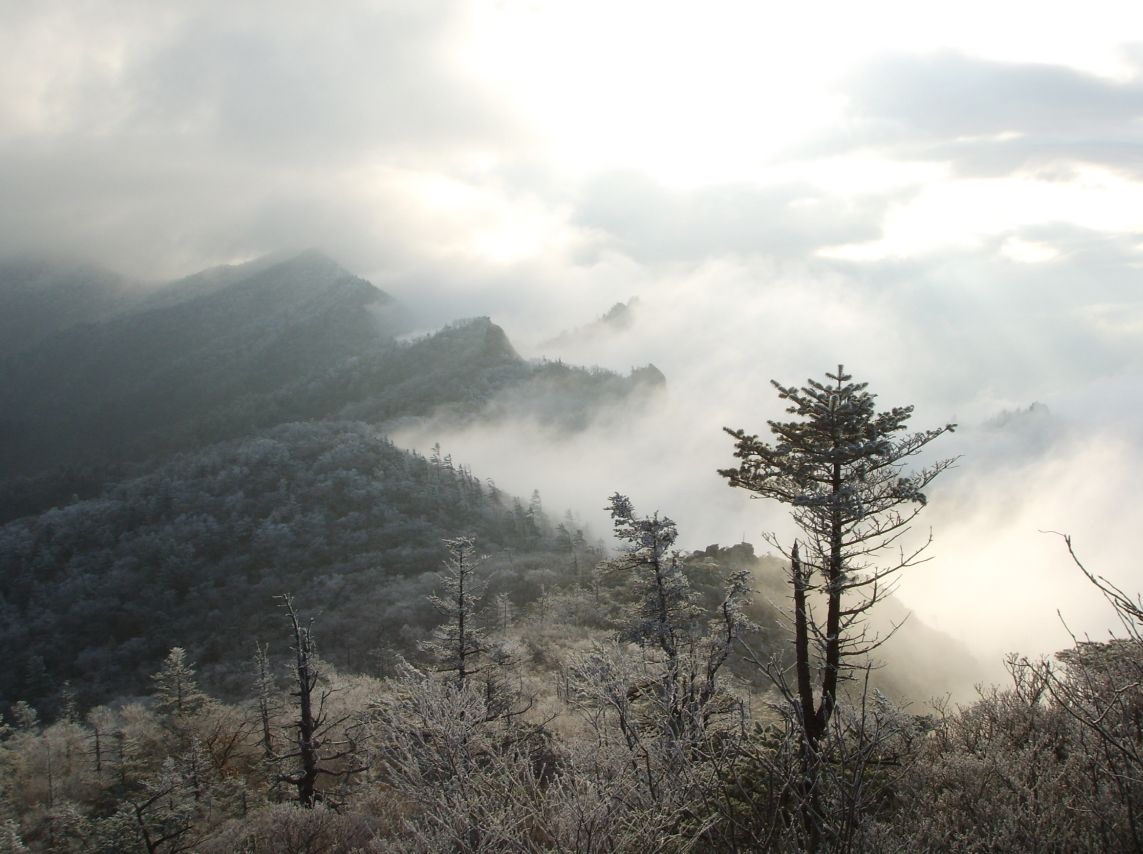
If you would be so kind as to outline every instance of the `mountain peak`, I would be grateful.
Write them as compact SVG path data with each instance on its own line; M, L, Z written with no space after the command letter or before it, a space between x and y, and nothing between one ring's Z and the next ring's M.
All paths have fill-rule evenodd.
M518 361L522 359L512 345L505 331L486 316L479 316L455 321L445 327L431 339L439 346L444 345L448 347L464 346L483 359Z
M271 260L270 269L295 269L306 272L312 275L327 276L351 276L352 274L327 254L316 248L311 248L295 254L267 258Z

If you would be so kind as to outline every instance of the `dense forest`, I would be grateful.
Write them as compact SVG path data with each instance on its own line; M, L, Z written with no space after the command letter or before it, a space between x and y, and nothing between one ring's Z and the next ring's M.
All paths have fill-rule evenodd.
M898 545L949 460L913 467L911 459L955 425L909 433L910 406L884 410L842 368L802 388L776 386L794 420L767 424L775 440L732 429L734 466L711 476L788 507L803 536L762 556L746 543L683 551L670 516L600 487L614 530L594 533L573 513L545 506L540 492L514 497L443 449L400 449L388 436L401 423L503 425L514 419L572 433L611 409L651 404L668 380L651 365L625 375L520 356L492 320L479 317L415 336L403 308L380 290L315 252L213 270L151 290L104 272L26 261L0 266L0 361L0 656L0 850L77 852L572 851L1123 851L1143 848L1142 636L1140 601L1088 573L1126 629L1124 640L1079 643L1050 660L1008 659L1009 681L960 706L925 693L943 675L972 667L961 647L906 616L891 594L894 574L921 556ZM619 305L597 323L619 324L629 309Z

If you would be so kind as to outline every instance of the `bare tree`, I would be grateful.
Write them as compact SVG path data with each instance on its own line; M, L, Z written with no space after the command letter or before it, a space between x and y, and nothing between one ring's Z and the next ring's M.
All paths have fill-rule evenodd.
M281 597L290 624L295 658L293 671L295 687L291 694L297 701L297 718L291 727L295 732L292 751L271 754L280 768L291 762L294 769L279 772L279 781L296 786L298 803L311 808L321 797L316 786L319 775L344 776L364 769L355 762L356 746L341 727L350 719L348 715L332 719L326 705L334 691L332 687L320 685L322 676L311 631L311 621L303 621L296 611L290 594Z
M1099 748L1102 769L1113 784L1114 799L1125 814L1133 845L1137 848L1143 847L1143 600L1137 595L1133 597L1106 578L1089 570L1075 553L1070 535L1061 534L1073 562L1112 607L1124 635L1101 642L1073 637L1073 647L1055 654L1064 668L1053 667L1049 662L1034 663L1020 658L1021 666L1038 670L1053 701L1075 720Z
M268 646L256 642L254 662L255 675L253 680L260 732L260 740L265 761L271 762L275 761L273 720L278 710L275 695L275 687L269 657Z

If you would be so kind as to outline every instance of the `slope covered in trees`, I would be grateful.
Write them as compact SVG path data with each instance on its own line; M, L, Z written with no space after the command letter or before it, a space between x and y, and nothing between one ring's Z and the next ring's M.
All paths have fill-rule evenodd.
M524 415L556 428L579 429L601 409L659 389L665 379L650 366L623 378L606 371L524 360L501 329L485 317L463 321L408 342L393 338L405 325L403 310L391 297L315 252L291 258L205 272L130 301L108 317L64 301L55 308L54 331L4 358L0 384L0 521L40 512L74 497L95 497L106 483L146 472L149 463L167 454L249 435L274 426L302 420L362 420L385 428L407 418L474 419Z
M423 597L435 582L444 537L460 529L479 536L483 548L497 554L496 569L522 596L536 552L544 552L545 567L557 574L572 559L571 544L557 545L554 527L539 510L514 501L448 458L426 458L396 448L375 430L357 421L285 425L251 439L238 440L179 456L145 476L110 487L98 497L0 526L0 565L5 566L0 654L25 666L2 671L0 695L50 703L66 680L86 699L104 700L137 692L157 660L175 643L188 649L213 678L224 679L234 671L273 614L273 596L292 591L304 595L307 606L329 614L327 630L339 640L324 651L338 663L364 670L372 668L369 654L383 644L398 647L416 643L418 628L431 622Z
M84 264L53 262L44 259L23 258L0 261L0 360L26 350L51 335L83 323L95 323L129 309L139 286L113 273Z
M105 321L74 325L8 359L0 391L0 403L12 416L5 433L0 469L5 475L25 474L54 464L133 456L157 443L147 439L246 395L275 389L301 373L325 369L374 343L381 330L368 310L392 300L367 282L352 276L321 255L307 254L279 264L217 290L168 306L117 315Z
M146 697L108 707L67 702L53 723L18 702L0 729L0 841L11 850L213 852L514 851L1130 851L1143 844L1136 818L1143 803L1138 725L1140 648L1137 600L1122 597L1130 635L1110 643L1084 642L1059 656L1059 663L1011 659L1011 684L983 691L975 702L919 715L860 685L843 692L816 749L821 761L815 783L820 834L810 846L800 814L805 802L801 726L780 695L752 691L747 681L713 669L726 623L707 595L735 576L706 562L723 551L681 560L669 554L669 519L628 516L636 542L579 589L568 589L515 614L487 607L496 596L466 598L446 618L476 620L484 653L478 667L459 680L455 668L400 664L382 679L339 672L315 653L337 644L332 612L294 611L266 625L271 643L303 652L252 662L243 700L222 703L200 687L194 658L176 647L158 663ZM709 704L685 702L693 687L701 698L708 679L715 685ZM321 738L300 739L308 719ZM310 718L297 685L309 685ZM734 624L759 613L730 610ZM657 606L662 587L670 607Z

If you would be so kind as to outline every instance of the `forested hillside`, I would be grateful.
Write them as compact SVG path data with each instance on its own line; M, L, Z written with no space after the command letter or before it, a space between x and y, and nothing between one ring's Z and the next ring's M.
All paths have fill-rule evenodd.
M579 430L600 411L658 391L665 379L650 366L623 378L606 371L522 359L501 329L486 318L465 320L407 341L394 337L408 325L404 309L390 297L316 251L211 270L152 289L93 268L27 261L0 266L0 297L18 334L7 337L0 377L0 521L0 603L5 615L0 649L17 663L0 679L0 697L34 701L50 714L65 683L87 703L145 691L147 676L173 642L188 647L214 686L224 688L283 592L303 594L308 605L335 615L340 643L327 653L346 666L367 669L379 644L409 652L430 620L424 600L439 567L443 537L472 533L505 565L503 583L520 600L536 595L528 573L544 562L545 577L557 578L587 543L569 518L560 543L538 500L508 498L447 455L426 458L391 445L383 431L411 419L462 420L530 419L554 430Z
M275 263L263 262L201 274L133 299L128 308L103 321L72 322L77 311L66 299L49 301L62 329L5 358L0 386L0 521L37 513L75 498L96 497L107 483L142 474L166 454L193 449L294 421L359 420L386 428L401 419L434 417L446 420L525 416L557 428L578 429L602 409L660 389L665 379L651 366L624 376L555 363L529 362L518 355L502 330L486 318L469 319L410 341L395 340L394 333L403 328L403 309L388 296L320 254L311 252Z
M369 655L384 644L410 653L432 619L424 597L434 586L443 552L442 539L457 532L473 533L495 558L500 583L517 597L533 598L537 584L529 574L542 568L555 578L571 565L573 545L565 532L563 544L537 502L523 506L448 458L425 458L399 449L360 421L287 424L259 436L182 454L145 476L112 486L99 496L0 527L0 562L5 568L1 654L22 665L6 671L0 682L0 696L27 699L46 709L55 708L61 686L68 681L84 702L103 702L144 690L150 672L173 643L187 648L216 685L242 671L254 640L268 635L267 621L276 621L274 596L291 591L323 614L333 642L323 650L335 662L360 671L374 667Z

